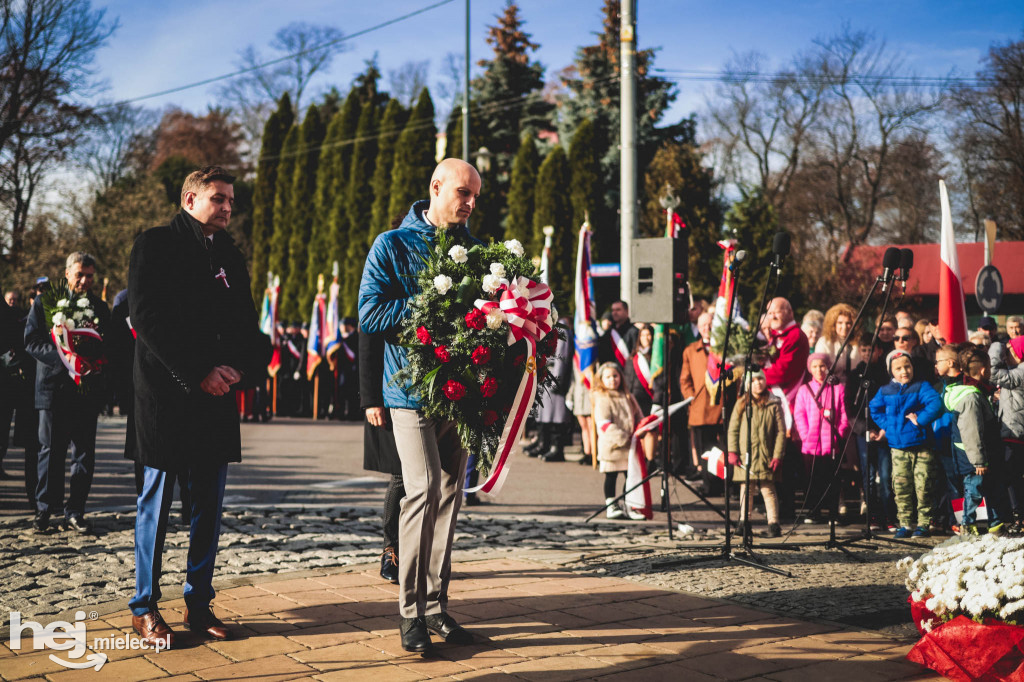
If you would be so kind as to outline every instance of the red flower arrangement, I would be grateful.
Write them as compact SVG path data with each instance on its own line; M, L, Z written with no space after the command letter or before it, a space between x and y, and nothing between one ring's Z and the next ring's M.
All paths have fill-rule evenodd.
M498 383L496 379L492 377L488 377L481 385L480 390L481 395L485 398L489 398L494 396L498 389Z
M490 349L484 346L479 346L472 352L471 357L473 365L483 365L488 363L491 358L491 353Z
M482 311L476 308L474 308L465 315L465 321L468 328L476 330L483 330L486 326L486 317Z
M466 389L464 385L454 380L449 380L445 385L443 389L445 396L451 400L456 401L460 400L466 396Z
M450 353L445 345L440 345L434 348L434 353L438 360L439 360L443 363L448 363L451 359Z
M420 326L416 331L416 336L422 344L427 345L432 345L432 339L430 334L428 330L424 326Z

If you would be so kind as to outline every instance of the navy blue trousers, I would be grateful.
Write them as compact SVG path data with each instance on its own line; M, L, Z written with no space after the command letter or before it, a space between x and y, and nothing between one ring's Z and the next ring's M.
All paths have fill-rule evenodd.
M94 406L84 400L71 399L55 403L51 409L39 409L39 447L37 464L38 480L36 488L36 500L37 512L56 513L63 507L65 517L83 514L85 505L92 483L95 466L95 450L98 412ZM65 484L65 468L69 445L71 449L70 490L66 504L64 500Z
M189 611L201 611L208 608L215 595L212 582L220 532L222 507L226 480L227 465L186 467L184 477L191 501L191 525L184 591L184 598ZM136 576L136 593L129 603L133 614L139 616L156 609L161 595L159 583L162 569L162 555L177 472L171 472L145 467L142 492L138 495L135 540Z

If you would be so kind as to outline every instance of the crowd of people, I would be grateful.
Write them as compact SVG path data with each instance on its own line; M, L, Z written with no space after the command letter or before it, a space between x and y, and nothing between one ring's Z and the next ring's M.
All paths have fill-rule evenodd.
M984 316L964 344L945 344L936 320L917 319L906 309L873 321L871 332L853 330L856 310L842 302L823 312L811 310L798 323L786 298L772 299L757 334L753 368L737 367L721 385L708 378L713 313L705 301L696 301L690 312L690 324L669 330L674 340L668 369L651 377L652 326L629 321L627 303L616 301L602 321L598 367L591 387L578 369L570 386L547 400L564 400L579 423L585 465L596 450L600 470L605 473L604 495L610 519L642 518L637 511L616 502L618 472L625 471L632 432L671 389L671 399L692 398L685 413L674 417L670 449L673 472L699 484L698 492L709 497L724 494L723 482L703 456L717 447L727 453L738 489L728 492L741 498L741 522L748 523L754 495L746 495L747 468L752 491L759 491L767 521L766 536L779 537L784 523L862 522L900 537L955 533L1024 533L1024 323L1019 316L1008 316L1003 333L992 316ZM549 442L564 442L575 424L540 425L535 443L525 451L558 462L562 456L547 449ZM660 466L655 434L648 433L642 449L651 469Z

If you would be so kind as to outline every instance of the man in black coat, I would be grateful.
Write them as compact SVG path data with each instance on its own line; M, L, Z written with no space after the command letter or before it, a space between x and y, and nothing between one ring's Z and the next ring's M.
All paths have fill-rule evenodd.
M84 509L94 474L97 419L105 397L101 367L80 358L82 365L82 385L76 385L51 335L51 325L44 309L45 295L36 297L27 319L25 330L25 349L36 361L35 406L39 413L38 483L36 489L36 514L33 526L36 532L48 532L51 512L63 504L65 526L81 533L88 533L91 529L84 517ZM85 295L96 315L100 334L104 334L109 322L109 311L105 303L90 291L95 275L95 259L83 252L74 252L67 257L65 275L71 292L77 296ZM68 499L64 504L65 461L71 445L70 488Z
M148 230L135 241L131 254L128 286L132 325L137 334L134 373L134 415L137 438L136 454L145 466L143 488L138 498L135 538L136 594L130 601L133 628L148 644L171 648L175 636L157 611L162 552L175 478L180 471L188 484L191 503L191 529L184 590L186 606L184 627L215 639L227 639L231 633L209 608L215 593L211 585L218 543L227 464L241 460L240 430L234 391L262 380L270 354L269 339L259 331L245 260L226 231L233 205L233 177L220 167L212 166L191 173L183 182L180 213L167 225Z
M629 363L636 345L638 336L638 330L630 321L628 304L624 301L619 300L612 303L610 310L612 324L608 331L598 339L598 362L602 364L606 362L616 362L624 369Z

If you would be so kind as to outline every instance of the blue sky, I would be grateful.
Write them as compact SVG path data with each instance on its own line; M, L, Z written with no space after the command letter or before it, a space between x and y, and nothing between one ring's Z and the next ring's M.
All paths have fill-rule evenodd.
M853 28L871 30L905 57L906 70L935 77L954 71L970 76L991 44L1020 39L1024 28L1024 1L861 0L697 2L686 0L639 0L637 31L641 48L660 47L655 66L668 69L718 70L733 53L757 50L766 54L774 65L781 65L815 37L835 32L847 20ZM431 4L431 0L390 0L386 2L355 2L351 0L207 0L200 2L157 3L150 0L95 1L120 21L120 28L98 55L97 68L110 87L104 97L118 99L135 97L234 71L238 51L250 43L270 55L267 45L277 30L292 21L334 25L349 34ZM456 1L417 17L353 40L348 51L335 58L331 71L318 78L312 87L336 84L342 91L376 51L384 74L410 60L431 60L431 84L441 79L441 66L445 53L463 51L465 0ZM523 0L519 3L527 30L541 46L535 56L547 67L549 76L570 63L578 46L591 43L600 27L602 0ZM473 62L490 53L485 41L485 28L504 7L504 0L472 0L471 45ZM217 101L218 84L199 87L143 102L152 107L175 105L198 113ZM677 119L701 108L709 83L685 81L679 83L680 95L668 118Z

